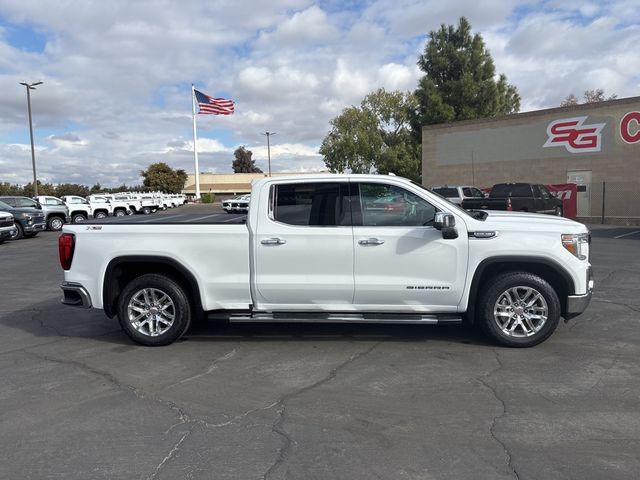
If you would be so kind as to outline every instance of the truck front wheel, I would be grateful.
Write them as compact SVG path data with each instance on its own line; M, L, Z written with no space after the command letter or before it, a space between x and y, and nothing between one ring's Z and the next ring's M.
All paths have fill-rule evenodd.
M557 294L549 283L539 276L525 272L509 272L494 277L488 282L488 287L482 292L479 305L479 324L484 333L494 340L503 345L513 347L531 347L544 341L553 333L558 324L561 313L560 301Z
M183 287L169 277L159 274L145 274L131 281L125 288L119 297L118 306L118 319L123 330L133 341L146 346L155 346L168 345L181 337L189 327L192 315L189 299Z

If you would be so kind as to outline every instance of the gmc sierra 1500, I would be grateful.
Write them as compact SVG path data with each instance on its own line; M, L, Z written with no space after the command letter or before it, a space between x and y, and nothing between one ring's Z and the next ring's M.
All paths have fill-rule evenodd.
M584 225L561 217L515 212L475 212L471 214L415 183L398 177L375 175L317 175L319 176L263 178L253 185L248 216L216 223L199 216L176 223L160 219L136 224L135 218L105 219L80 225L65 225L59 244L60 261L64 270L63 304L104 309L109 317L117 316L124 331L136 342L146 345L166 345L184 334L194 316L206 312L210 318L239 322L321 322L446 323L467 321L476 324L494 340L506 346L526 347L541 343L553 333L561 317L568 319L581 313L590 301L593 285L589 258L590 236Z

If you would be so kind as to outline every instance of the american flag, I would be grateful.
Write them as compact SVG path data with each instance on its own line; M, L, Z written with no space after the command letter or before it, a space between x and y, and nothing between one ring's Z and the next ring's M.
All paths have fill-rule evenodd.
M211 97L196 90L194 90L199 108L198 114L230 115L234 113L234 101L228 99Z

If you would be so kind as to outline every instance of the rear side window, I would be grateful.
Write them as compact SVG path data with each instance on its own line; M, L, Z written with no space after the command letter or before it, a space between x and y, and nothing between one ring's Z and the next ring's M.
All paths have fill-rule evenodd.
M530 184L498 184L493 187L489 196L498 198L503 197L532 197L532 192Z
M443 187L441 188L434 188L432 191L446 198L455 198L459 196L458 194L458 190L455 188Z
M346 198L348 194L348 184L335 182L321 182L317 183L283 184L274 186L275 201L273 207L273 217L276 221L290 225L303 226L341 226L350 225L350 213Z

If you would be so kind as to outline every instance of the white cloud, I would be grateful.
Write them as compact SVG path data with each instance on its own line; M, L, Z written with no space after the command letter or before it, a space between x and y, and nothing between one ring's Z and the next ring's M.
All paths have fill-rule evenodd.
M32 180L24 88L18 81L44 81L32 94L38 169L42 181L115 184L140 182L139 172L152 162L165 161L173 167L193 171L193 153L190 84L210 95L234 98L237 113L229 117L198 117L200 164L204 171L230 172L233 152L238 145L249 145L260 168L267 169L265 131L277 132L272 149L272 170L296 171L324 168L317 149L329 129L329 120L376 88L412 90L421 74L415 64L429 31L467 15L475 31L481 31L494 58L497 72L505 73L521 92L524 109L555 106L568 94L601 87L624 98L640 92L640 12L636 0L593 1L555 0L540 3L498 0L470 3L465 0L373 0L364 4L305 0L242 0L198 0L182 3L116 0L50 4L42 0L0 0L0 67L0 180L24 183ZM34 49L11 43L11 27L38 32Z

